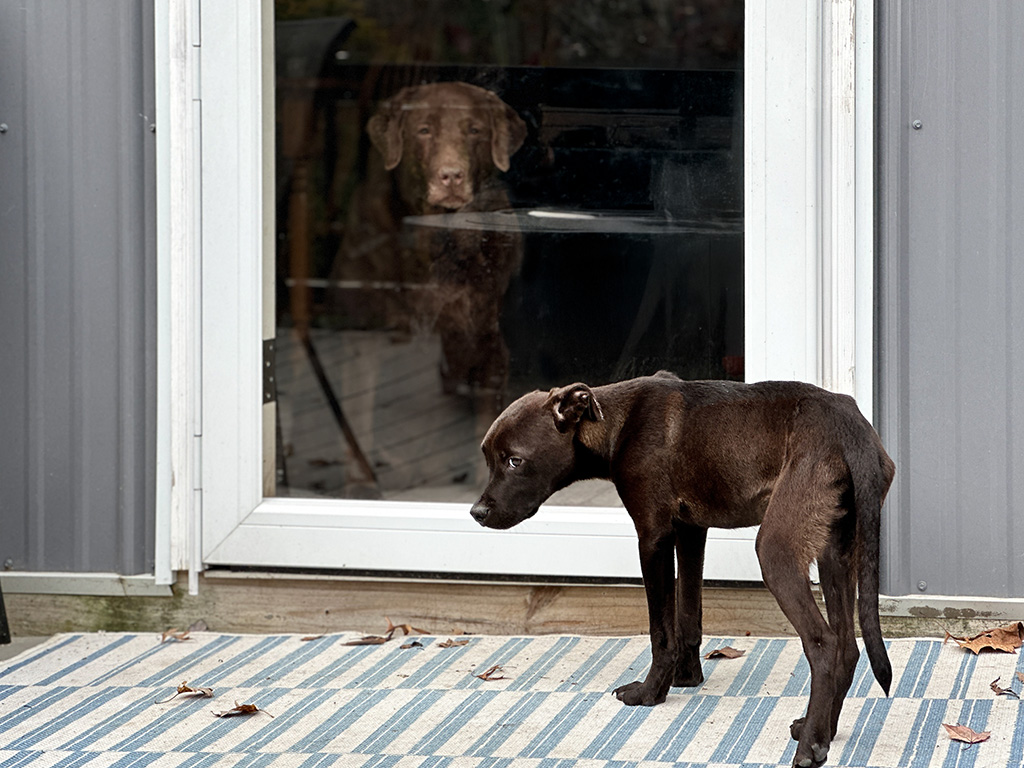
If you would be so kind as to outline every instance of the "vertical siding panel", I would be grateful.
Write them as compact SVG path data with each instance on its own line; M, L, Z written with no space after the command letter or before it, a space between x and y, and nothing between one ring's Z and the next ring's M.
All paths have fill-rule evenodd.
M26 103L28 90L23 68L5 66L0 81L0 122L8 123L8 131L0 136L0 268L0 358L4 363L0 368L0 441L5 446L0 466L0 565L15 553L27 553L30 535L31 519L28 502L29 462L24 447L28 444L31 424L30 389L31 376L27 337L30 320L30 301L31 276L27 259L13 257L14 248L26 243L29 201L20 182L26 177L26 155L29 138L23 123L14 119L13 105ZM21 62L27 53L26 20L23 14L7 23L0 23L0 49L5 57ZM2 190L16 188L17 194L4 194Z
M923 581L928 594L1024 596L1024 526L1014 524L1024 498L1024 413L1020 400L1024 371L1024 231L1024 157L1020 148L1024 83L1024 52L1019 33L1024 14L1013 0L990 0L967 4L895 3L885 9L884 31L902 35L901 46L882 44L882 157L891 161L879 168L885 230L880 246L882 262L882 337L907 351L883 350L880 373L883 383L885 439L895 444L900 466L894 527L901 539L886 548L902 560L887 567L888 590L913 593ZM893 211L906 211L901 220L893 221ZM923 121L920 131L911 128L913 119Z
M15 569L138 572L149 570L152 557L155 381L152 370L155 317L153 185L152 120L152 2L107 0L85 3L0 1L0 24L5 42L19 33L26 45L0 47L0 67L25 83L19 94L0 107L4 119L17 123L24 136L23 167L0 188L0 211L19 198L26 200L23 232L0 216L3 271L24 277L23 322L2 323L0 345L17 349L24 362L21 400L3 402L3 425L13 421L13 409L23 409L26 426L2 447L2 465L21 469L5 473L0 506L0 559L12 558ZM6 392L14 375L2 371L0 387ZM0 86L0 97L8 97L12 89Z

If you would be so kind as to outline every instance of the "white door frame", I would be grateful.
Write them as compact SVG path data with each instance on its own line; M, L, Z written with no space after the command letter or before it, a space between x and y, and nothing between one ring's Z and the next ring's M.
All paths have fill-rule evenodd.
M639 576L632 525L622 509L548 509L510 532L486 532L470 520L464 505L309 501L263 497L264 445L274 413L262 404L262 339L273 335L271 313L262 311L272 297L264 257L273 248L272 164L273 114L263 97L271 92L271 2L201 5L188 0L158 0L158 65L158 133L165 138L158 153L161 301L158 312L161 334L158 457L158 581L169 582L177 570L189 569L194 578L205 564L388 569L535 575ZM745 29L745 349L747 380L802 379L855 395L870 416L872 379L872 14L870 2L781 0L747 1ZM711 531L706 577L759 580L749 531Z

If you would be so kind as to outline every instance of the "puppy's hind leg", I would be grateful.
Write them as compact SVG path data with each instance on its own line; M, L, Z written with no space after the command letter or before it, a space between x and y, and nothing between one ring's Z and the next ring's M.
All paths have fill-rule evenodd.
M813 554L822 550L834 509L808 502L812 472L807 472L800 482L791 469L785 471L777 484L757 537L757 551L765 583L798 633L811 669L811 693L805 718L793 725L793 735L799 738L793 765L802 768L822 765L827 757L832 735L832 713L838 687L836 668L840 640L819 611L811 590L808 570Z
M677 565L676 597L677 655L673 685L679 687L696 687L704 681L701 665L700 650L702 639L702 596L704 556L708 529L696 526L677 524L675 528Z
M829 624L836 634L838 641L835 669L836 673L836 687L832 704L831 735L835 737L839 718L845 698L854 678L859 652L856 642L854 622L854 610L856 589L857 565L853 550L853 532L844 530L847 526L851 529L854 523L852 514L839 520L834 528L829 543L818 559L820 581L826 605Z

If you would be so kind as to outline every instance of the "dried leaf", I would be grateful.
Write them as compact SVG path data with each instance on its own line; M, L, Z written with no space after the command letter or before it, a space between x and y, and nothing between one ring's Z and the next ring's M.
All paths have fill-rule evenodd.
M736 649L730 646L726 646L721 648L712 650L705 655L705 659L723 658L732 659L738 658L744 655L746 651Z
M161 644L170 641L174 641L178 642L188 640L189 638L189 630L181 631L176 628L172 628L163 632L161 636Z
M959 724L955 725L951 725L943 723L943 726L952 740L960 741L970 744L980 743L989 739L991 732L976 732L970 728Z
M228 717L240 715L250 715L262 712L272 717L274 716L254 704L239 704L236 700L234 709L218 712L211 712L215 717Z
M509 679L502 674L504 671L500 665L495 664L491 667L481 674L474 675L478 678L485 681L492 681Z
M464 646L468 645L470 641L468 639L462 640L457 641L450 638L445 641L441 642L437 644L439 648L450 648L455 647Z
M413 642L406 643L400 646L400 649L404 649L419 648L423 647L422 643L418 641L411 641Z
M407 623L396 625L394 625L388 616L385 616L388 626L386 631L389 638L397 630L402 630L403 634L407 636L414 632L420 634L429 634L428 631L416 628Z
M990 685L990 687L996 695L1009 695L1019 699L1020 697L1015 691L1010 688L1003 688L998 685L1000 678L996 678Z
M971 638L958 638L947 632L945 640L953 640L960 647L977 654L982 650L990 649L1002 652L1015 653L1017 648L1024 644L1024 622L1019 622L980 633Z
M308 642L316 640L321 639L327 635L321 634L319 635L307 636L300 638L300 642Z
M177 688L176 693L166 699L154 702L158 704L167 703L180 695L191 696L201 696L207 698L213 697L213 692L212 688L204 687L194 688L187 685L187 681L183 681Z
M1020 682L1024 683L1024 672L1018 671L1015 674L1017 678Z
M391 637L373 636L367 636L362 638L344 643L343 645L347 646L380 645L386 643Z

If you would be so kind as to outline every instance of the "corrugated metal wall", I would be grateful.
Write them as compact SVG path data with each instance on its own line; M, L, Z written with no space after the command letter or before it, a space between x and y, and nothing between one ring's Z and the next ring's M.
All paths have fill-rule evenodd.
M879 133L880 371L883 439L894 449L899 472L888 514L885 590L889 593L1024 596L1024 31L1024 5L1016 0L978 0L968 3L880 3Z
M155 311L154 116L152 2L105 0L82 2L0 0L0 122L7 126L0 136L0 561L7 569L139 572L150 571L153 551L155 416Z

